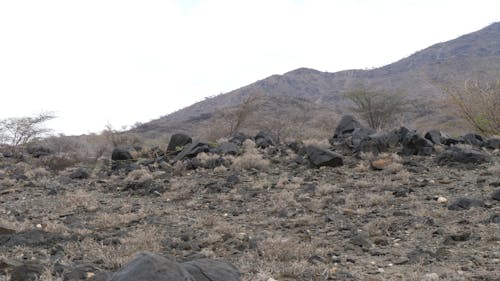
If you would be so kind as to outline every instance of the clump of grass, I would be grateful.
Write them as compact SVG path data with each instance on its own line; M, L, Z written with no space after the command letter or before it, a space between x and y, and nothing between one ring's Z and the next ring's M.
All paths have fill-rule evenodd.
M233 160L232 167L237 170L246 170L251 169L264 170L268 168L270 164L270 161L263 158L259 151L256 147L254 142L248 139L243 142L243 149L244 153L241 156L237 157Z
M154 178L152 174L148 170L144 169L138 169L130 172L127 176L125 180L128 184L141 185L143 185L151 182Z

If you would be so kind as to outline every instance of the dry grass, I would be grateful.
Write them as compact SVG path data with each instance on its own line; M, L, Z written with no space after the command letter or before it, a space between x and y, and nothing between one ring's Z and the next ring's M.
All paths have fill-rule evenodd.
M270 166L270 161L263 158L259 151L255 146L254 142L248 139L243 143L243 149L244 153L240 156L235 158L232 162L232 168L238 170L246 170L250 169L265 170Z
M316 139L305 139L307 140L303 140L303 142L306 147L310 145L312 145L322 149L328 149L332 146L331 145L327 139L320 139L322 140Z
M142 185L151 182L154 178L150 171L147 170L143 168L144 169L139 169L131 171L127 176L125 179L126 182L130 184Z

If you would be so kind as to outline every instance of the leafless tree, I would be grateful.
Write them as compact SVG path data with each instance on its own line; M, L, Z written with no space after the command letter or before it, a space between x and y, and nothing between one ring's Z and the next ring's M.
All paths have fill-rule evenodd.
M31 117L14 117L0 120L0 143L7 144L14 148L22 147L34 139L45 135L51 131L50 129L44 127L44 123L56 117L51 113L39 113L41 114Z

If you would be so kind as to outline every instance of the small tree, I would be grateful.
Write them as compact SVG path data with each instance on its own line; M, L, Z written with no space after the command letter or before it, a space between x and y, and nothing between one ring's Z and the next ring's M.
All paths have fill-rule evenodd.
M262 101L262 95L258 94L251 94L240 104L236 106L232 107L227 107L222 109L217 112L218 117L220 117L226 125L228 130L228 135L231 135L239 131L253 114L257 111L259 105Z
M42 113L33 117L16 117L0 120L0 143L8 144L15 149L25 146L29 142L50 132L50 129L44 128L44 123L56 117L50 113Z
M352 101L355 105L351 109L360 116L360 118L366 121L371 128L378 129L384 128L394 122L396 118L406 111L406 101L403 95L396 93L389 94L389 93L377 91L360 90L356 90L346 93L345 97Z
M466 81L462 87L458 88L454 88L450 86L441 88L446 94L448 98L448 103L452 105L454 114L465 121L475 130L485 135L493 135L500 134L500 77L496 82L490 83L478 81Z

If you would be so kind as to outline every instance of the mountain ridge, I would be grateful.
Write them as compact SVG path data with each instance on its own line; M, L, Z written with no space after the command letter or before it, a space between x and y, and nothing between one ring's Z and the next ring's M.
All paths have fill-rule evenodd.
M304 67L289 71L281 75L276 74L224 94L209 98L137 127L134 131L153 136L183 132L202 137L206 128L202 130L199 126L207 126L217 121L217 113L221 110L239 105L250 95L258 94L263 96L270 102L276 97L288 98L292 101L302 100L316 106L318 110L329 110L337 115L348 113L348 101L343 97L344 93L360 87L391 92L403 92L413 101L423 106L432 105L434 101L444 98L440 85L457 83L469 79L498 79L500 72L500 22L496 22L480 30L460 36L452 40L435 44L390 64L378 68L366 70L356 69L344 70L331 73ZM267 118L275 118L271 109L271 115ZM428 118L421 123L429 123ZM258 114L261 119L266 115ZM277 118L287 118L285 115ZM419 124L409 124L415 127ZM274 107L281 107L279 103Z

